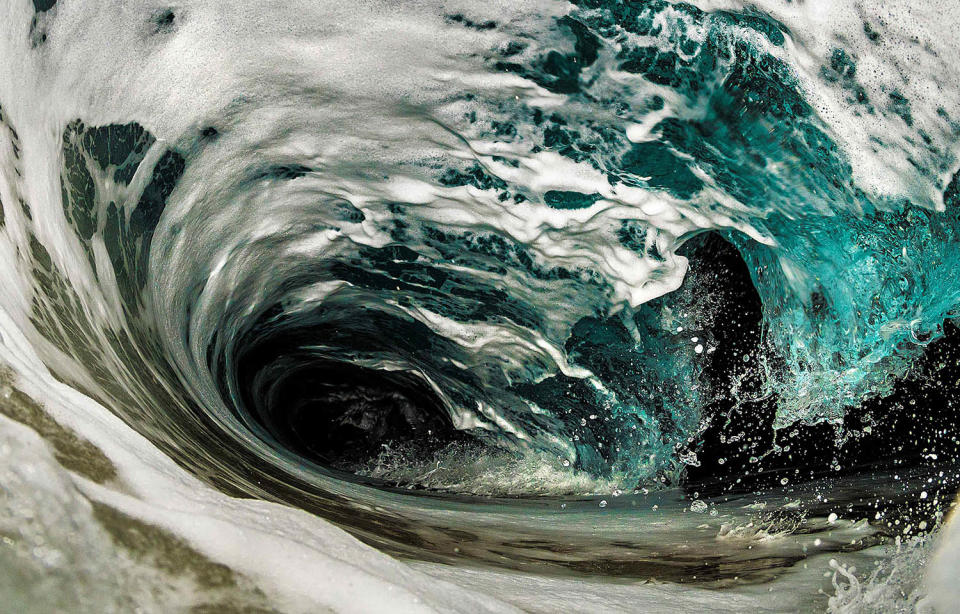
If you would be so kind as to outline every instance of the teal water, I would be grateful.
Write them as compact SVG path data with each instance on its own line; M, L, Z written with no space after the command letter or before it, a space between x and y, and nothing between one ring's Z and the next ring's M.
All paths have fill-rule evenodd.
M719 461L702 441L709 427L768 402L778 434L829 423L839 446L857 436L864 404L890 397L930 367L930 344L945 344L960 301L960 182L956 10L944 3L938 17L903 3L574 1L388 3L242 2L152 4L19 0L0 10L0 259L7 292L0 298L11 383L45 373L96 404L63 415L110 416L185 473L225 495L307 509L392 554L448 563L421 522L390 532L394 500L367 486L411 491L412 495L629 496L685 484L689 470ZM914 437L923 459L894 459L894 466L919 463L948 491L948 464ZM485 539L474 562L524 570L516 551L499 562ZM432 498L420 504L462 531L463 518ZM923 516L939 523L950 496L945 493ZM809 497L811 517L827 512ZM518 541L540 530L523 525ZM950 415L940 406L917 411ZM889 525L875 543L893 538ZM671 519L689 512L675 504Z

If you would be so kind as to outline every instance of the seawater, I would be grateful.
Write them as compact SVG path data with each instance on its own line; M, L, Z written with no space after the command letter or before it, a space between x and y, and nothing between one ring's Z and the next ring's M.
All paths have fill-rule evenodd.
M730 482L683 490L692 469L716 461L695 445L721 404L771 403L775 431L832 424L839 440L856 436L848 418L859 403L891 396L948 333L960 299L957 277L960 192L957 9L945 1L918 8L906 2L552 2L161 2L14 0L0 10L0 276L0 361L4 595L21 611L479 611L576 609L766 611L940 608L949 603L950 528L940 531L956 493L957 467L931 450L853 475L817 476L799 468L776 487L744 492ZM732 300L709 241L722 241L742 264L759 307L759 342L748 352L729 352Z

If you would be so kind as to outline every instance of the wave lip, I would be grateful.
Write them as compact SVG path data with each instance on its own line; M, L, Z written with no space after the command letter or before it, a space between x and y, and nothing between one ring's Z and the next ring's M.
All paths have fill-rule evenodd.
M206 88L168 87L160 112L146 113L123 85L99 86L90 78L91 110L52 107L64 127L57 140L42 139L48 167L59 170L59 202L23 203L10 222L28 229L36 305L20 305L44 338L80 362L62 368L147 419L153 432L176 432L182 422L283 472L296 471L297 450L329 465L330 422L367 433L356 445L373 451L388 430L467 433L497 447L551 454L597 476L626 471L635 482L656 481L679 466L678 455L715 397L702 373L711 364L707 288L680 289L689 264L680 247L705 230L720 230L740 250L764 305L766 393L780 398L777 425L842 418L846 407L865 395L887 392L952 315L958 292L949 275L956 220L929 211L953 202L956 182L942 183L954 160L948 149L950 111L896 92L881 109L868 76L857 70L863 45L829 51L817 76L808 73L820 42L793 35L802 12L756 13L657 3L633 8L584 1L563 12L534 3L513 8L508 19L477 21L470 10L449 13L427 5L391 26L365 8L332 30L329 15L305 11L293 36L304 48L278 63L277 51L262 47L286 12L237 23L203 8L137 13L76 33L68 18L80 8L36 9L48 36L38 47L15 54L110 53L86 44L102 30L140 24L116 44L156 72L178 70L154 51L198 43L186 76L218 75ZM921 189L896 197L863 187L844 142L814 104L862 92L861 109L927 136L923 155L899 142L884 150L911 151ZM292 369L316 378L385 380L370 388L397 387L402 400L378 392L383 412L363 410L364 400L330 418L274 416L259 401L270 376L271 395L289 394L277 378L248 365L269 363L258 351L283 357L272 369ZM238 45L235 59L223 58L198 40L213 33ZM153 416L154 394L177 407L173 417ZM297 415L323 414L323 402L301 398ZM58 86L75 75L67 61L48 79ZM19 181L43 183L43 173L18 167ZM30 123L27 107L12 95L17 123ZM32 231L38 219L64 219L58 238L49 224ZM370 79L372 65L395 67L388 78ZM127 121L92 121L106 109ZM180 118L165 110L182 100ZM11 142L14 163L23 144Z
M232 495L281 502L325 516L394 555L432 557L451 534L418 525L438 495L610 495L681 483L708 460L703 442L721 415L772 404L775 457L789 429L852 422L862 401L893 395L941 339L949 341L960 293L954 274L958 233L957 106L948 87L953 37L936 38L948 25L921 22L907 52L903 2L891 2L886 22L844 4L829 9L832 21L814 28L810 7L725 7L662 2L524 2L497 10L469 1L398 8L387 3L273 2L255 9L238 0L162 8L38 0L0 8L4 32L0 73L0 260L11 291L0 297L0 309L44 370L97 401L200 481ZM755 317L756 335L730 349L724 327ZM760 306L728 321L738 292ZM423 502L396 493L410 485L426 496ZM113 464L90 460L100 478ZM916 73L877 68L908 64ZM769 451L757 452L757 475Z

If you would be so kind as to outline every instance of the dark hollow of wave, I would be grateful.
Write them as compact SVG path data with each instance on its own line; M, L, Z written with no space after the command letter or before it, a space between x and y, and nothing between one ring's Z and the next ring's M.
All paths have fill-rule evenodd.
M720 279L714 336L717 347L704 371L714 390L730 391L735 377L742 383L737 395L720 393L705 409L700 428L677 452L695 451L700 462L687 468L681 486L690 493L738 494L828 477L840 477L890 469L931 469L960 459L960 442L952 435L958 423L952 384L960 380L960 330L947 321L944 336L930 344L914 373L896 385L891 395L867 399L849 409L843 424L799 423L784 429L774 429L777 398L763 395L756 360L762 353L762 306L739 251L718 233L708 233L694 239L684 248L692 267ZM473 432L455 429L434 390L409 374L360 366L319 356L308 348L312 345L337 344L363 353L392 352L405 343L417 345L408 325L376 314L350 314L331 323L329 318L302 317L284 321L277 310L265 313L238 344L234 373L220 371L225 403L230 404L228 380L238 384L242 406L233 408L239 418L270 445L286 450L310 463L347 473L376 456L386 446L404 446L428 457L450 443L476 440ZM351 479L380 486L407 486L357 475Z

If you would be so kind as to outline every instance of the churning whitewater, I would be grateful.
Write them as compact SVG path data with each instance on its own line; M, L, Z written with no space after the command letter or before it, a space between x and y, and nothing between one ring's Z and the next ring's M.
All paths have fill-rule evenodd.
M567 611L950 611L960 540L947 524L960 478L954 395L960 356L954 319L960 304L960 10L950 2L863 1L469 0L460 1L8 0L0 11L0 472L0 593L19 612Z

